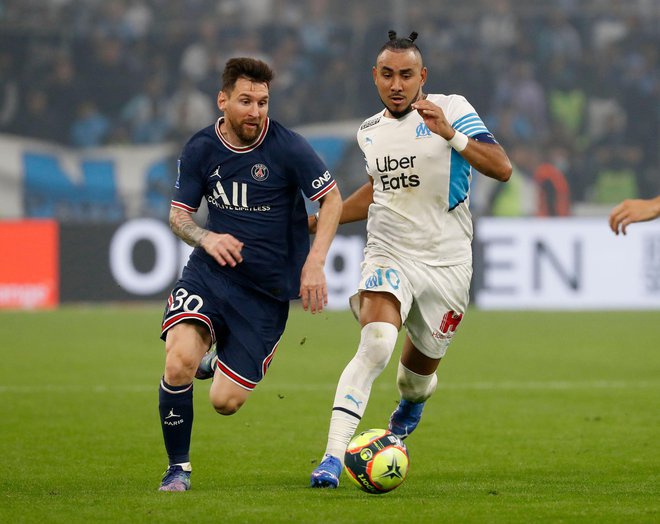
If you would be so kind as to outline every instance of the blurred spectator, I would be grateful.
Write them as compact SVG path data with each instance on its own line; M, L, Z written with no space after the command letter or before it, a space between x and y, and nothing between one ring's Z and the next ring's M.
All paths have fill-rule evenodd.
M92 100L84 100L78 103L76 118L71 128L71 144L77 147L93 147L102 145L111 132L111 125L109 119L102 114Z
M55 59L52 70L46 78L46 86L51 102L51 107L57 117L60 126L64 129L70 129L76 117L75 113L77 104L84 97L84 92L75 71L75 66L69 54L65 53L60 53Z
M177 89L168 100L167 118L169 127L175 131L177 140L183 140L189 138L191 134L215 121L219 115L214 99L201 91L196 87L191 79L184 76L180 78Z
M17 78L12 76L13 64L13 57L8 51L0 50L0 132L4 132L8 130L18 115L19 105L19 84Z
M43 89L36 87L29 89L25 96L20 112L15 124L12 128L13 132L19 135L45 140L56 141L61 139L61 128L58 116L52 108L50 104L50 99L47 92Z
M146 79L143 90L129 101L122 110L120 117L121 123L127 127L126 131L131 142L138 144L157 143L165 142L171 135L171 123L168 117L168 101L164 81L158 76L153 76Z

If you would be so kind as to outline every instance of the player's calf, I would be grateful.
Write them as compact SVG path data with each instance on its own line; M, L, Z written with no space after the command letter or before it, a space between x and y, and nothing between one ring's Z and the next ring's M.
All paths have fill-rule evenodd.
M428 375L421 375L413 372L406 368L403 364L399 363L397 378L397 384L402 397L399 404L392 414L388 425L388 429L400 438L405 439L415 430L420 421L426 400L432 395L437 386L437 377L435 373Z

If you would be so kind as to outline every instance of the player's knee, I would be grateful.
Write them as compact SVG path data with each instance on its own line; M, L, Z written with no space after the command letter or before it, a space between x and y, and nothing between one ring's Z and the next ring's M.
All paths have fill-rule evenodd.
M234 397L230 397L228 398L216 399L212 399L212 404L216 412L221 415L228 416L235 414L242 406L246 400Z
M364 326L361 333L361 339L358 351L356 357L364 363L367 367L381 371L387 366L397 341L398 331L394 325L383 322L373 322Z
M174 353L168 353L165 364L165 375L167 382L173 385L190 382L193 378L198 365L198 359L196 359L194 355Z
M430 375L422 375L412 372L400 363L397 372L397 384L401 397L412 402L422 402L426 400L433 394L437 387L437 375L434 373Z

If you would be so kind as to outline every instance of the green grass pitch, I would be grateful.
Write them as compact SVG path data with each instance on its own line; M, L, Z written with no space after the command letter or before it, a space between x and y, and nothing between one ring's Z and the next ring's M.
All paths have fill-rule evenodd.
M407 440L411 459L410 476L400 488L381 497L362 493L345 479L337 490L308 489L309 475L324 449L334 388L341 371L354 352L360 332L349 312L326 312L313 316L293 306L286 333L267 376L238 415L224 417L215 414L207 401L208 382L195 383L195 423L192 448L193 486L188 494L156 492L166 461L157 413L157 386L163 366L163 345L158 339L161 307L128 307L66 308L50 312L0 312L0 448L3 452L0 479L0 522L232 522L249 523L478 522L660 522L660 312L468 312L439 371L439 386L417 431ZM373 387L371 400L360 429L385 426L398 396L393 382L402 335L394 359Z

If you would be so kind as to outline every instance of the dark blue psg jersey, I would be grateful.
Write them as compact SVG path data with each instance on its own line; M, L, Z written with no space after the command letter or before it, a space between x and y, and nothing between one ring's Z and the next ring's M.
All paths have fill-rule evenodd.
M185 145L179 160L179 171L171 205L191 213L197 212L203 197L207 200L209 210L206 228L217 233L229 233L244 243L242 253L243 261L234 267L220 265L200 247L195 248L187 265L205 263L233 280L283 301L298 297L301 270L309 251L309 237L307 225L307 214L302 193L312 201L317 201L337 185L323 162L303 137L268 118L259 137L251 146L237 147L229 144L219 132L222 117L215 124L199 131Z

